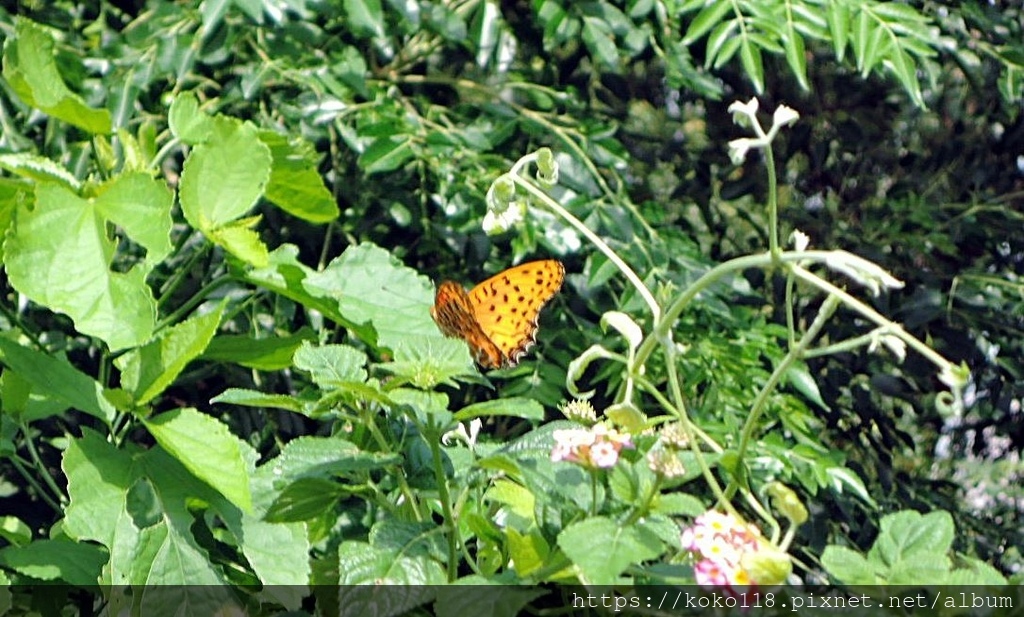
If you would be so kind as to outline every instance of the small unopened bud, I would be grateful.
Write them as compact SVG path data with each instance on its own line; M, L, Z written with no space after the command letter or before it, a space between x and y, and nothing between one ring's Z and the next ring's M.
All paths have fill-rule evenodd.
M660 432L660 437L666 447L677 450L682 450L689 447L689 440L680 422L675 422L663 426Z
M559 173L559 167L550 148L543 147L537 151L537 180L546 188L550 188L557 184Z
M798 525L805 523L808 518L808 511L794 491L785 485L779 482L773 482L766 488L768 495L772 497L774 507L793 524Z
M727 110L733 115L733 121L737 124L744 127L752 127L756 122L756 113L759 107L759 101L755 98L751 98L749 102L745 103L738 101L733 102Z
M762 541L758 550L744 553L740 560L742 567L748 574L750 579L760 586L772 586L784 583L792 571L792 562L788 554L766 542Z
M665 478L675 478L685 475L686 469L674 451L661 448L657 448L649 451L646 457L649 468L656 474Z
M776 110L773 115L773 125L776 127L781 128L794 123L799 119L799 113L787 106L781 105Z
M560 410L567 419L589 426L596 422L596 412L589 401L579 399L575 399L560 407Z

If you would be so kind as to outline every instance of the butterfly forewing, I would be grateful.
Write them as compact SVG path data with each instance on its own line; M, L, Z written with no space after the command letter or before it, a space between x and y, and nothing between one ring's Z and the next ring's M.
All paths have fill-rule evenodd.
M501 352L507 366L514 366L534 342L538 326L537 321L541 308L560 290L564 277L564 268L558 260L543 260L520 265L498 274L477 285L469 292L468 297L479 327Z

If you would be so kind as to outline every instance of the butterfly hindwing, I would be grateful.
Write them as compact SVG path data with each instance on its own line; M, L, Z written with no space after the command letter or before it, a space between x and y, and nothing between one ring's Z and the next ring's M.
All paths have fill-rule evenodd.
M489 339L477 322L472 304L466 291L461 285L450 281L445 281L438 286L434 305L431 309L431 315L444 335L463 339L468 343L477 363L488 368L498 368L503 364L505 359L498 347Z

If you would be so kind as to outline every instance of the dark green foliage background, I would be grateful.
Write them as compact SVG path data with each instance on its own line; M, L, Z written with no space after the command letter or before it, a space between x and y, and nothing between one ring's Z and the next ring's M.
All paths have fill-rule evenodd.
M758 96L765 111L786 103L800 112L801 120L777 142L784 231L805 231L816 248L841 248L876 261L907 285L876 300L880 309L953 361L966 360L974 375L966 415L959 424L945 423L932 404L939 385L932 366L912 354L903 365L862 351L811 363L827 408L806 403L824 426L823 441L846 454L884 510L952 511L960 534L956 548L1010 572L1024 564L1021 472L1002 463L1024 448L1021 402L1024 397L1024 117L1020 108L1024 50L1021 9L1012 3L963 2L956 10L934 2L911 2L946 43L933 57L917 57L921 106L906 82L881 68L859 73L851 51L839 59L827 35L806 37L806 88L784 53L758 52L761 76L738 57L707 68L705 39L684 37L696 14L677 2L310 2L291 0L280 13L258 2L5 3L0 10L0 37L10 35L17 14L60 31L63 77L91 105L112 110L116 126L162 125L170 97L190 90L216 111L307 138L323 156L322 172L342 211L328 226L314 226L267 207L258 233L269 246L296 244L305 265L322 265L351 245L370 240L430 278L476 281L523 258L558 256L570 274L565 289L542 320L541 344L530 360L488 389L481 384L452 392L454 407L497 396L529 396L550 407L564 401L565 368L582 350L601 340L600 315L639 303L602 269L605 259L535 226L515 235L487 237L480 228L488 186L518 157L543 145L566 155L557 197L649 281L682 287L717 262L766 248L764 168L755 156L737 168L726 157L726 141L743 135L725 111L730 101ZM740 411L749 392L741 377L764 370L781 318L782 286L758 272L719 290L683 317L687 391L696 417L713 417L720 407ZM212 407L208 401L228 387L255 387L250 370L197 362L157 404L158 409L192 405L221 416L266 456L281 442L316 428L298 416ZM74 168L93 154L82 133L29 111L2 87L0 153L32 151ZM834 533L862 549L872 544L876 520L855 497L820 492L819 510L801 532L808 562ZM295 304L257 293L231 323L235 332L253 331L265 317L281 332L316 324ZM95 365L95 342L74 335L67 320L39 309L28 314L39 330L65 338L64 349L78 367ZM214 261L190 268L188 281L166 305L176 308L230 265ZM54 513L20 499L0 506L43 530L55 521ZM609 402L618 384L597 371L585 379L598 387L597 408ZM259 387L266 392L292 393L288 375L267 372ZM827 336L837 341L861 331L855 320L835 319ZM180 174L180 152L161 161L167 179ZM521 430L513 422L488 428L501 438ZM187 264L170 262L156 273L165 280ZM74 427L40 426L53 437ZM6 286L3 302L13 308L17 295ZM737 333L745 333L747 346L736 347ZM58 449L43 452L56 466Z

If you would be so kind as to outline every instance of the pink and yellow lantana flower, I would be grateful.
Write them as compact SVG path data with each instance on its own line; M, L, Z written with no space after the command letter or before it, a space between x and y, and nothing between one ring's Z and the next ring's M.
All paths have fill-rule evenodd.
M555 445L551 454L551 460L555 462L562 461L575 463L588 468L609 468L615 465L622 449L634 447L628 434L621 433L600 423L587 429L566 429L553 431Z
M681 540L684 549L693 552L697 560L694 567L696 581L700 586L721 588L731 592L744 592L761 584L773 585L783 581L790 571L789 555L776 549L762 537L758 528L743 521L732 515L709 510L696 518L692 526L683 531Z

